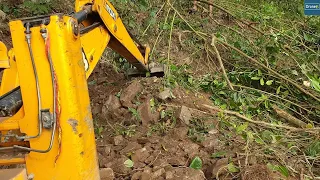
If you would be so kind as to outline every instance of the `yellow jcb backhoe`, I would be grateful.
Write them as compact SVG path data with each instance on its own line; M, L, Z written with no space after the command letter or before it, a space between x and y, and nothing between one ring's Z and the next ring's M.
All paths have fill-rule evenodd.
M148 62L150 48L134 41L127 31L113 5L107 0L75 0L75 13L70 15L58 14L14 20L9 23L12 39L13 47L9 52L4 44L0 41L0 68L3 72L0 93L0 165L26 164L24 169L0 169L0 180L4 179L65 180L93 180L100 179L90 102L87 84L87 79L99 61L104 51L108 47L119 53L140 72L162 73L163 68L150 68Z

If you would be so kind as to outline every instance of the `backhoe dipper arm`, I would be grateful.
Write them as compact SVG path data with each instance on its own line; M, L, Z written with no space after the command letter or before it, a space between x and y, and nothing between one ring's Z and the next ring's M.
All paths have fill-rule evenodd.
M97 0L93 1L83 0L76 0L76 13L72 16L80 23L85 27L80 30L81 36L81 41L84 53L83 54L84 61L87 74L88 78L96 65L100 59L106 47L109 47L118 53L125 58L141 72L145 72L149 71L148 66L148 59L150 48L137 43L132 38L129 34L122 22L116 10L108 0Z

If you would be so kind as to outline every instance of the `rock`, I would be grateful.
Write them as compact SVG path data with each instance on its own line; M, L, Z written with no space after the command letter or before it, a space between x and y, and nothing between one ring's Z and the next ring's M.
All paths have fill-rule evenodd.
M122 174L126 174L130 172L131 170L131 168L126 167L124 164L124 162L128 159L125 157L121 157L123 158L118 158L113 160L110 165L110 169L111 168L113 169L115 173Z
M140 120L141 120L143 126L146 127L153 123L157 122L160 118L160 113L158 112L157 111L153 113L151 108L150 101L152 99L148 98L138 107L138 110L137 110L140 116Z
M158 100L163 102L172 97L170 89L166 88L165 90L157 95L157 98Z
M115 177L113 170L110 168L102 168L104 169L100 169L100 176L101 180L113 180Z
M1 9L0 12L0 22L3 22L6 18L6 13L4 13Z
M150 99L146 99L144 103L138 107L138 112L140 116L140 120L142 121L142 125L146 127L150 125L152 120L152 116L150 103Z
M104 148L104 155L106 156L110 155L111 151L111 149L112 145L106 145Z
M180 127L175 129L174 130L174 137L180 139L178 140L182 140L186 138L187 138L188 133L189 129L186 127Z
M150 180L151 178L151 173L149 172L142 172L140 180Z
M139 144L146 144L150 142L148 138L142 137L140 138L138 138L137 141Z
M219 146L219 141L218 137L212 136L208 136L210 137L205 137L204 141L201 142L201 145L206 148L208 148L215 149L213 148Z
M152 173L152 175L151 179L156 179L163 175L165 173L165 169L164 168L160 168L162 169L159 169L156 171Z
M134 168L136 169L140 169L145 167L147 165L145 163L139 162L134 162Z
M196 154L198 153L200 146L197 144L190 142L186 142L184 143L180 143L180 147L188 154L189 158L191 158Z
M103 145L103 147L101 147L97 148L98 152L102 154L104 156L109 156L111 154L112 146L111 144L105 144L107 145Z
M141 178L141 176L142 172L137 172L132 175L131 180L140 180Z
M128 153L132 153L136 151L137 150L142 148L142 146L136 142L129 142L127 146L119 152L121 153L119 154L123 154L126 155Z
M182 179L185 180L204 180L205 178L204 174L201 170L197 170L190 168L188 168L187 171L186 176Z
M177 180L175 179L184 180L204 180L205 178L204 174L201 170L197 170L190 168L174 168L173 170L166 172L166 179L169 180Z
M113 139L114 145L118 146L123 144L124 139L122 135L117 135L119 136L115 136Z
M212 170L211 171L211 177L215 178L218 172L220 173L219 175L225 174L228 171L225 171L219 170L223 167L228 165L228 158L222 158L224 159L219 159L213 166Z
M128 87L123 90L120 97L120 101L122 105L123 106L127 108L132 108L133 106L133 102L132 102L137 94L142 91L143 88L139 81L133 81Z
M138 162L145 162L145 161L150 155L150 154L146 148L143 148L138 150L132 155L132 159L135 163Z
M153 165L153 170L155 171L161 168L168 166L169 164L166 159L158 157L159 158L150 162L154 162Z
M215 129L210 130L208 133L212 135L215 135L219 133L219 131L218 130L214 128Z
M173 179L174 177L174 172L172 171L167 171L166 174L166 179Z
M117 109L120 109L122 106L120 101L119 98L113 95L110 95L108 99L105 103L104 105L108 111L113 111Z
M167 161L170 165L175 166L182 166L186 165L186 159L184 157L174 156L169 158L168 159Z
M185 106L181 106L176 113L176 118L179 120L183 123L187 125L190 125L190 121L192 117L190 110Z

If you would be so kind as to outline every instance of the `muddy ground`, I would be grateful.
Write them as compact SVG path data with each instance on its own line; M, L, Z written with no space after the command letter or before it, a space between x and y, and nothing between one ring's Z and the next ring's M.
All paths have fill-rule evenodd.
M92 104L93 117L96 125L97 143L99 158L99 165L102 170L102 176L106 179L129 179L136 180L159 179L195 180L208 179L279 179L279 174L272 174L263 163L263 158L249 155L247 159L239 156L244 150L245 143L242 138L230 137L230 132L219 131L217 113L203 108L203 104L211 104L209 95L191 92L179 87L171 89L163 89L163 79L154 77L148 78L138 78L128 79L121 73L115 72L112 67L101 63L89 80L89 87ZM188 167L195 157L200 157L203 164L201 169L197 170ZM230 170L230 164L234 164L240 167L240 172ZM130 158L133 162L133 167L126 167L125 162ZM211 156L218 152L226 152L218 157ZM248 161L248 166L244 167L245 161Z

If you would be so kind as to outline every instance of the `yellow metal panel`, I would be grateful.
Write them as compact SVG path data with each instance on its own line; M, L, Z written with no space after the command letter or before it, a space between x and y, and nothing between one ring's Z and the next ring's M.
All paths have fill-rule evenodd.
M11 60L7 60L10 62L10 67L6 67L8 68L4 70L2 78L0 92L0 96L1 96L15 88L19 85L19 78L18 76L16 63L14 60L14 54L12 50L10 50L8 54L9 54L9 59Z
M26 160L25 162L25 158L13 158L11 159L0 159L0 165L5 165L20 164L25 164Z
M9 60L7 53L7 49L5 45L5 44L0 41L0 68L8 68L10 67Z
M72 29L72 18L66 16L62 16L55 15L50 18L50 23L47 27L50 39L51 52L57 81L59 98L59 107L60 111L58 117L59 126L55 136L53 148L50 152L43 154L32 152L26 156L26 162L28 173L35 175L35 180L64 179L87 180L92 180L99 179L99 174L93 124L92 120L89 97L83 60L81 44L79 36L74 36ZM31 135L37 135L37 111L35 81L30 58L24 34L24 27L22 21L12 21L10 25L16 57L24 106L25 116L19 121L21 132ZM43 109L49 108L52 113L52 89L50 73L48 61L46 57L44 42L41 37L39 26L32 29L32 45L39 77L42 99ZM51 130L44 130L40 137L35 139L30 140L30 147L37 149L44 150L48 148L51 134Z
M86 77L88 78L94 69L96 65L99 61L107 46L109 41L110 41L110 36L106 29L102 26L100 26L89 32L81 36L81 43L83 48L85 52L87 64L88 64L88 68L86 71Z
M147 65L147 63L137 46L132 39L126 29L123 23L116 10L109 1L105 0L95 0L94 3L94 10L98 12L104 23L108 29L110 33L114 36L121 45L125 47L124 50L129 51L131 56L132 55L135 59L135 61L137 61L144 65ZM126 59L129 61L133 63L137 63L130 59ZM120 54L125 57L128 55L126 54Z

